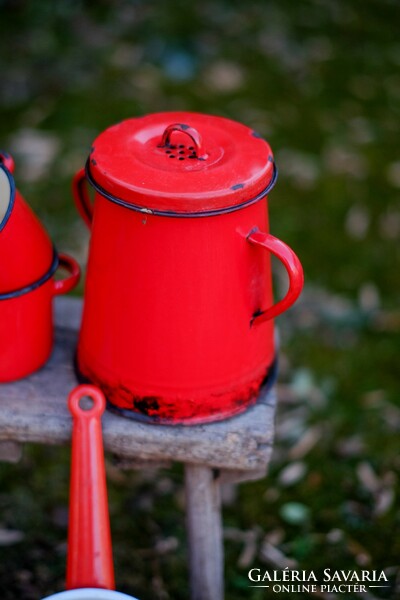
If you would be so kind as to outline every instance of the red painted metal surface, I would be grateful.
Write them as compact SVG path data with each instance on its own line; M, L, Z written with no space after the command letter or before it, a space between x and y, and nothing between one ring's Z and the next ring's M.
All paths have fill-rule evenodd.
M93 144L89 164L92 177L98 186L129 204L155 211L175 212L190 214L239 206L264 191L273 178L274 168L272 152L267 142L246 126L224 118L195 113L167 112L127 120L109 128L99 135Z
M79 266L73 258L61 253L58 258L54 256L54 267L32 285L8 292L0 293L0 383L9 382L26 376L43 366L49 357L53 342L53 329L52 300L55 295L66 293L78 283L80 275ZM69 272L69 276L62 280L54 280L54 272L58 265Z
M285 297L281 300L254 317L252 324L260 324L274 318L288 309L296 300L302 291L303 283L303 274L301 265L297 256L290 247L280 240L271 235L255 230L247 238L249 242L274 254L277 258L281 260L286 269L289 279L289 288Z
M19 288L28 285L39 278L50 269L53 258L53 245L44 227L15 187L13 175L14 164L12 158L7 153L0 153L0 255L2 259L2 266L0 270L0 293Z
M273 318L288 308L300 294L304 282L301 264L292 250L269 234L266 192L274 180L274 165L269 145L244 126L224 119L184 113L163 113L121 123L100 135L95 142L86 174L96 190L93 208L85 184L85 171L78 172L73 183L74 196L80 213L92 230L85 293L84 312L77 353L78 369L82 377L101 386L112 405L135 417L162 423L195 423L219 420L243 411L256 400L259 389L270 373L275 359ZM289 274L289 290L283 301L273 304L270 252L279 257Z
M70 490L67 571L66 589L91 588L115 589L114 574L104 458L101 424L101 417L105 408L105 399L103 394L96 386L82 385L75 388L69 395L68 404L73 420ZM86 410L81 403L86 396L94 403Z

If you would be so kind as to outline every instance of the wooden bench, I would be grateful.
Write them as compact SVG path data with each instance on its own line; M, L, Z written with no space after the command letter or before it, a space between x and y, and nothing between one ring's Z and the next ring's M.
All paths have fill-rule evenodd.
M223 600L223 549L220 486L222 482L237 482L264 477L272 450L276 396L273 388L261 398L256 405L237 417L213 424L189 426L166 426L143 424L106 412L103 418L103 432L105 449L138 467L152 463L163 464L176 460L185 464L185 481L191 600ZM56 339L53 353L46 366L26 379L13 383L0 385L0 459L18 460L18 445L26 441L47 444L68 444L71 436L71 418L66 405L68 392L77 384L73 368L73 359L83 303L80 299L58 297L55 304Z

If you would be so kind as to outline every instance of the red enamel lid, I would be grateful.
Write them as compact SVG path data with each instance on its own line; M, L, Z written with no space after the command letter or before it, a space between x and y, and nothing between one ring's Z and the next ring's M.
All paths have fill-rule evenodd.
M271 148L256 132L241 124L225 118L185 112L166 112L129 119L107 129L97 137L93 145L87 168L88 178L94 186L112 200L143 210L153 211L157 213L197 213L212 212L239 206L254 200L268 191L275 179L275 170Z

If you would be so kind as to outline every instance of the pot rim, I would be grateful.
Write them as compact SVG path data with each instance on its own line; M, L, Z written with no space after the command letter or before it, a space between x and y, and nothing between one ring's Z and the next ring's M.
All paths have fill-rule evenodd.
M0 151L0 169L2 169L9 181L10 185L10 201L4 216L0 224L0 232L3 230L9 219L11 215L14 206L16 189L15 182L13 175L5 165L3 157L8 157L7 153Z
M53 253L52 262L50 267L46 273L41 277L32 283L26 286L7 292L0 293L0 300L6 300L15 298L26 294L35 290L41 286L45 283L53 276L57 269L59 265L59 257L56 249L53 245Z
M88 158L86 163L85 170L86 177L91 186L101 195L108 200L125 208L144 214L168 217L186 218L207 217L225 214L237 211L257 202L264 198L274 187L278 177L278 169L274 160L273 162L273 171L271 179L266 188L256 196L240 204L212 210L204 211L185 212L167 211L147 208L124 200L110 193L97 183L93 177L90 170L90 162Z

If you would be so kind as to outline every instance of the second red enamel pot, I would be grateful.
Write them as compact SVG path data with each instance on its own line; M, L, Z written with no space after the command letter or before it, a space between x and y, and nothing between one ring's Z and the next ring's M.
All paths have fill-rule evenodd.
M41 277L27 286L10 291L0 293L0 383L10 382L26 376L43 366L49 357L52 349L53 341L53 319L52 302L55 295L67 293L78 283L80 274L79 264L71 257L64 254L57 255L54 251L52 264L49 270ZM58 268L66 270L69 274L64 280L55 280L55 274Z

